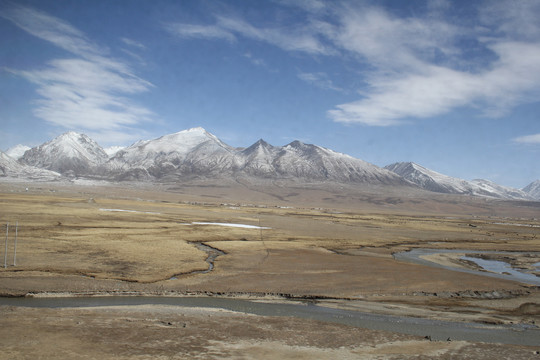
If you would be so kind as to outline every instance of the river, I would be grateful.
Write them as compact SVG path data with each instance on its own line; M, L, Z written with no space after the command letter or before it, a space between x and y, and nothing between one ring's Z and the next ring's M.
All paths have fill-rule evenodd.
M284 316L343 324L363 328L388 331L421 336L430 336L432 340L462 340L474 342L482 342L537 346L540 338L540 329L533 325L516 324L506 325L491 325L475 323L456 322L425 319L421 318L374 314L326 307L298 302L284 303L253 301L238 299L211 297L155 297L133 296L91 296L93 297L7 298L0 298L0 305L56 308L77 307L123 306L152 305L164 305L181 307L221 308L233 311L265 316Z
M411 262L423 265L474 274L519 282L532 285L540 286L540 278L534 275L520 271L511 267L511 265L500 261L479 259L481 258L462 256L461 258L475 263L487 271L481 271L444 265L426 259L425 256L436 254L446 254L450 253L465 254L500 254L511 255L517 253L498 251L488 251L445 249L434 249L418 248L412 250L393 254L395 260ZM535 251L528 254L537 254Z

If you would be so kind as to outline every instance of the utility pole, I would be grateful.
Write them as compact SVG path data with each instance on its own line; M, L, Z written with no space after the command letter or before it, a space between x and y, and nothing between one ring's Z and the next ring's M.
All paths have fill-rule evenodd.
M6 225L6 231L5 248L4 264L4 268L7 268L7 260L8 242L9 225L9 221Z
M260 232L260 239L263 243L263 237L261 224L260 215L258 219L258 220Z
M18 226L18 220L16 223L15 235L14 246L14 253L13 262L13 266L16 266L16 260L17 244Z

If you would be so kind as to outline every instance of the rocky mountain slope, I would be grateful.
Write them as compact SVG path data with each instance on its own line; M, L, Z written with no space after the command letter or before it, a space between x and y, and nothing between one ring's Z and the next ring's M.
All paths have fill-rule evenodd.
M3 152L0 151L0 177L16 179L31 180L38 180L45 181L56 180L61 178L61 174L51 171L21 164L11 157Z
M260 140L246 149L240 149L229 146L202 128L194 128L151 140L137 142L131 146L120 151L105 165L105 173L112 174L118 180L135 179L158 179L163 180L183 178L191 178L250 177L270 179L298 179L312 181L329 181L379 184L410 185L393 173L361 160L317 146L295 141L283 147L277 147Z
M505 187L486 180L476 180L468 181L444 175L411 162L395 163L382 168L356 158L315 145L294 141L284 146L274 146L261 139L247 148L236 148L228 145L202 128L193 128L150 140L139 141L128 147L111 149L110 156L94 141L82 133L68 132L40 146L27 150L22 146L12 150L15 156L22 156L18 162L4 153L0 161L0 176L59 178L59 173L68 177L97 178L112 181L148 181L171 182L193 180L240 179L250 179L256 183L260 181L289 180L296 183L327 182L346 184L383 185L415 187L440 193L484 196L505 199L540 199L540 179L521 190ZM38 169L56 171L37 174Z
M73 176L86 175L90 175L94 172L96 168L104 163L108 160L108 156L100 146L86 135L73 132L67 132L48 142L25 152L23 156L19 161L23 164L37 167L58 172L64 175Z
M540 200L540 179L533 182L522 189L522 191L526 193L531 198L536 200Z
M500 185L484 179L475 179L470 182L474 186L476 186L475 190L477 195L484 195L488 196L501 198L506 199L529 199L530 197L528 194L521 190L513 188Z
M499 185L487 180L477 180L469 181L444 175L412 162L400 162L386 166L385 169L391 170L409 181L414 183L426 190L435 192L453 194L484 196L506 199L526 199L530 197L523 191Z

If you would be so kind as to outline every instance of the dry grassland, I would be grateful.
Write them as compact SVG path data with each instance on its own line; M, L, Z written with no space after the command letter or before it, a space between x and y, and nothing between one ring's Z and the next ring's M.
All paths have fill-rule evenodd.
M414 283L422 280L423 267L392 261L391 253L416 247L521 251L540 251L540 220L535 219L537 208L520 208L521 215L529 218L503 218L495 216L456 214L431 215L414 213L406 205L391 212L384 206L366 211L360 202L358 211L348 208L268 205L190 202L183 201L183 194L116 188L83 188L88 194L75 187L39 189L32 194L15 187L0 193L0 219L6 221L19 222L19 242L17 250L17 266L0 270L0 286L11 277L18 278L28 275L48 279L71 275L70 281L104 280L143 284L158 284L175 289L197 288L196 284L221 283L215 291L268 292L287 292L308 286L300 293L344 297L376 291L422 291ZM195 245L202 242L228 253L216 259L216 269L210 274L188 275L208 268L207 253ZM444 287L454 285L462 287L472 275L443 271L443 275L432 277ZM262 230L257 229L193 224L195 222L246 224L271 228ZM359 285L340 288L335 282L332 274L342 274L344 281ZM461 207L483 213L487 207L464 201ZM293 283L303 275L314 278L310 281L298 280L298 287ZM8 253L10 266L13 250L13 236ZM40 289L18 289L30 291L47 291L43 282ZM281 281L279 274L296 276ZM265 282L264 277L272 278L276 285ZM162 283L173 276L180 280ZM372 272L381 268L379 279ZM244 282L242 287L232 286L236 282ZM317 288L309 289L310 284L318 283ZM444 201L435 202L442 209ZM371 274L365 278L361 275L367 271ZM213 291L204 284L204 291ZM410 278L401 275L410 273Z
M244 188L178 186L161 189L46 185L26 191L26 184L0 184L0 222L10 222L8 268L0 268L0 292L4 295L21 295L29 293L110 293L167 294L276 295L337 301L326 305L357 308L364 311L420 316L459 321L477 321L500 323L540 321L539 288L515 282L395 261L390 254L414 248L468 249L540 252L540 208L538 204L489 201L483 199L419 194L391 194L313 189L291 191L280 188L266 188L262 191ZM393 358L392 351L440 355L458 354L467 344L422 349L426 346L404 337L394 349L362 348L336 343L325 348L328 356ZM233 348L217 336L212 343L197 344L199 353L208 355L210 347L236 356L243 351L267 351L268 359L281 354L313 356L310 348L275 347L273 341L284 342L274 333L275 340L260 341L247 335L239 336ZM213 271L208 272L207 252L196 246L203 243L226 253L215 258ZM267 229L196 225L195 222L261 225ZM19 224L17 266L12 266L14 225L17 220ZM117 356L153 355L152 350L135 347ZM13 310L4 321L28 318L27 310ZM493 300L468 295L489 293L496 291L506 296ZM70 310L69 319L86 319L85 311ZM96 322L104 322L102 313L96 313L89 326L99 327ZM129 313L142 328L148 328L148 321ZM48 319L36 332L43 336ZM341 346L349 346L346 352L331 352ZM64 334L64 341L76 341ZM123 324L111 323L113 327L122 328ZM314 326L299 321L298 326ZM334 331L354 331L346 327ZM17 346L9 344L17 355ZM453 260L441 257L440 262Z
M536 359L535 348L494 344L471 343L463 341L428 341L422 337L398 334L323 322L282 317L256 316L220 310L186 308L179 311L174 307L142 306L125 308L114 307L67 309L0 309L3 325L0 329L1 354L4 358L17 359L29 358L60 359L88 358L103 359L269 359L329 359L468 359L472 360L515 359Z

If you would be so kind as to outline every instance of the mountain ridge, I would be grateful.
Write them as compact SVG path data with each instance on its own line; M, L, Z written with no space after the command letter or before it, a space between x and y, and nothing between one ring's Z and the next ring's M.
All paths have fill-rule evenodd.
M2 153L4 177L7 173L20 175L26 173L18 165L50 170L59 176L92 178L110 181L147 181L170 182L190 180L249 178L263 180L291 180L297 182L325 182L416 187L428 191L451 194L482 196L505 199L540 199L540 179L520 190L499 185L487 180L478 179L469 181L445 175L412 162L401 162L388 165L383 168L354 157L330 149L296 140L282 146L271 145L262 138L246 148L234 148L200 126L148 140L140 140L129 146L111 152L111 156L98 144L86 135L69 131L50 141L25 151L22 157L17 161Z
M36 167L58 172L64 175L70 175L75 176L92 174L98 166L102 164L108 160L108 156L101 146L84 134L69 131L57 137L50 141L26 151L19 161L22 164Z
M520 190L496 184L488 180L478 179L469 181L442 174L422 166L413 162L398 162L386 166L385 168L392 171L426 190L442 193L463 195L484 196L496 198L521 200L530 198L527 193Z

